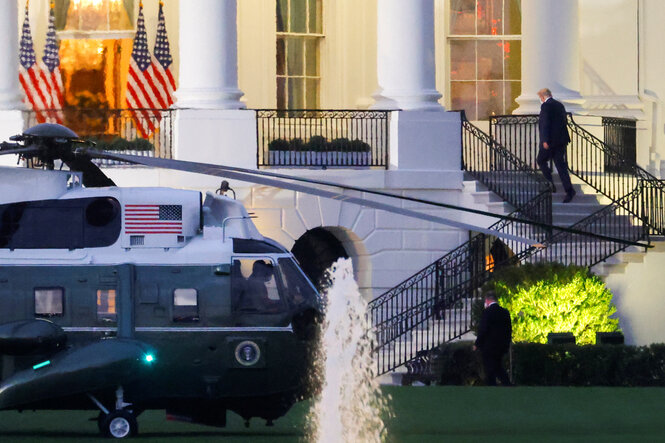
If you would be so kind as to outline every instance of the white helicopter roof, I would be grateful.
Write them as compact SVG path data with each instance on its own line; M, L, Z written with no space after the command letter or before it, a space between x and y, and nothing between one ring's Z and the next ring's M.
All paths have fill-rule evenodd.
M260 234L241 202L208 192L202 205L200 193L196 191L166 188L82 187L79 172L32 170L24 168L0 168L0 185L3 189L1 204L29 201L82 199L100 197L107 197L118 201L114 204L120 207L121 227L117 241L109 246L72 249L0 249L0 264L52 264L56 263L83 264L140 263L151 264L214 264L229 263L233 250L233 239L257 240L270 243Z
M76 182L80 183L81 174L76 172L66 171L44 170L39 170L20 167L0 167L0 200L0 204L22 201L28 201L52 199L56 199L62 196Z

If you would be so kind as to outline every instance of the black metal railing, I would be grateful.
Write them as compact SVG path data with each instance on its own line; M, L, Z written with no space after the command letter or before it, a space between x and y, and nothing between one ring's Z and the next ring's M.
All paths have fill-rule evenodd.
M257 163L258 167L271 166L300 167L374 167L387 168L389 147L389 111L323 110L287 110L265 109L257 111L257 134L258 142Z
M539 241L544 247L530 247L514 241L507 241L483 234L478 235L372 301L369 306L372 323L375 330L377 371L382 374L421 358L424 353L443 343L460 337L472 330L472 309L479 296L479 288L490 279L495 269L523 262L555 262L590 267L602 262L636 242L649 239L665 221L663 214L665 199L661 181L647 176L643 170L632 170L640 176L633 179L633 187L606 206L571 226L576 232L557 230L554 226L538 225L504 219L493 225L491 229ZM506 116L514 122L519 122L523 127L512 127L503 119L495 127L493 132L507 142L508 150L501 142L482 136L483 132L463 124L463 166L483 173L473 177L491 178L493 170L507 160L495 160L502 152L504 158L518 157L514 164L534 163L537 149L537 116ZM572 152L601 150L614 159L613 150L575 124L570 117L569 122L573 136ZM551 198L549 193L538 193L509 216L528 218L526 214L537 214L545 201L551 206ZM598 172L591 174L578 167L575 172L593 181L588 175L603 175ZM606 192L617 196L622 189L610 187ZM606 181L599 177L599 187ZM583 138L588 145L574 138ZM476 163L484 167L470 167Z
M625 157L619 149L602 141L576 123L570 113L568 119L568 127L571 137L571 142L567 149L567 158L570 172L601 194L609 198L611 202L624 202L624 207L631 215L639 218L648 227L650 235L665 235L665 208L656 204L665 200L665 184L654 176ZM539 144L538 115L511 115L490 117L490 134L511 152L525 162L534 166ZM648 210L642 209L638 203L628 204L623 198L633 192L644 181L648 182L648 193L652 199ZM604 167L609 164L613 166L608 170ZM641 186L647 186L644 182Z
M97 144L99 149L112 150L122 153L168 158L173 158L173 147L174 109L152 109L140 110L118 109L66 108L61 110L53 111L49 115L59 114L63 124L77 133L80 138L94 140ZM24 129L38 124L37 112L33 111L23 111ZM147 128L155 128L144 138L137 129L137 119ZM115 166L123 163L109 160L94 160L103 166Z
M490 136L468 121L462 111L462 169L489 189L518 210L520 216L549 225L552 221L551 202L551 190L549 182L526 163L506 149L503 145L494 140Z
M503 146L510 152L531 168L537 170L537 165L536 158L538 153L539 133L537 115L507 115L505 116L493 116L489 117L490 127L489 133L491 138Z
M471 308L480 288L488 279L496 266L502 266L520 257L530 248L516 241L502 241L483 234L479 234L371 302L369 308L377 342L376 351L378 373L382 374L412 361L439 344L460 337L471 330ZM481 130L469 122L462 112L462 166L469 174L517 208L510 215L549 225L552 221L550 184ZM517 236L544 239L552 232L528 224L501 221L490 227Z
M620 201L607 206L571 226L576 231L589 232L607 237L606 239L508 220L503 220L490 227L501 232L538 239L544 247L534 247L482 234L476 236L398 285L370 302L369 309L376 340L376 352L377 374L383 374L412 361L422 354L444 343L461 337L472 330L472 309L480 297L479 290L492 276L494 270L519 263L554 262L590 267L627 248L632 243L649 238L649 231L641 221L624 210L624 206L645 207L650 198L650 182L642 181L636 189ZM504 255L494 253L493 248L502 248Z
M623 118L609 117L602 117L602 123L604 130L604 143L608 145L630 164L636 164L636 141L637 137L636 120ZM608 157L605 163L605 171L623 172L624 164L617 164Z
M448 340L459 337L470 329L470 310L479 285L474 276L481 275L484 262L482 255L484 248L485 236L481 234L475 237L380 296L371 301L368 307L376 341L375 351L378 374L386 373L416 358L419 352L431 349ZM441 302L445 299L449 300L448 306Z

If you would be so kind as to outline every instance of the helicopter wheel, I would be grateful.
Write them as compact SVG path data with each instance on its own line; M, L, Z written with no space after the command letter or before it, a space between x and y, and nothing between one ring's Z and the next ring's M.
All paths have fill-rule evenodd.
M136 435L138 432L138 424L136 418L133 413L127 410L117 410L106 414L100 413L98 420L98 425L101 432L104 435L111 438L121 439Z

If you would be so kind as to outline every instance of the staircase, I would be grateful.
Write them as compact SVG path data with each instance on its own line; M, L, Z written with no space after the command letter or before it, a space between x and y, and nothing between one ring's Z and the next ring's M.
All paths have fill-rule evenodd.
M559 182L555 194L549 193L549 185L533 168L537 146L537 116L494 117L490 127L493 137L488 136L463 118L463 166L469 179L464 182L465 195L475 203L485 205L489 211L504 215L512 210L509 215L525 220L521 222L501 220L491 228L536 239L547 245L546 249L537 249L514 242L502 241L514 254L488 263L486 258L499 240L480 234L369 303L376 337L377 370L380 375L398 369L412 373L427 371L429 350L445 342L463 337L471 330L470 317L471 307L479 295L479 289L490 277L494 266L526 262L553 261L590 267L597 273L620 272L626 260L639 261L644 253L635 245L656 235L662 236L665 231L665 190L661 182L636 165L628 163L607 145L580 127L569 116L569 129L574 140L569 148L569 162L573 181L577 194L572 203L563 204L563 189ZM609 173L602 170L608 159L622 171ZM554 226L569 227L568 231L556 230Z

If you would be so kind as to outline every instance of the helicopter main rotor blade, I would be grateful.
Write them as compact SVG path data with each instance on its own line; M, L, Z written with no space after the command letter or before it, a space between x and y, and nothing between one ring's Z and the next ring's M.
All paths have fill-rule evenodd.
M185 161L92 151L86 151L87 155L149 166L211 175L295 191L368 207L463 229L476 231L506 239L521 242L532 246L539 243L529 238L517 236L439 216L424 213L371 200L309 186L268 177L264 174L252 174L253 171L230 167ZM328 186L343 187L328 182ZM289 176L282 176L287 179L294 179ZM456 210L460 207L451 207Z
M38 151L39 150L33 147L28 147L3 150L0 146L0 155L7 155L14 154L21 155L37 153Z
M626 245L650 248L652 245L605 235L569 227L558 226L532 220L506 215L497 214L485 211L444 203L351 186L337 183L292 176L266 171L260 171L228 166L159 158L155 158L90 150L86 150L87 155L155 167L185 171L235 179L262 184L261 180L270 180L264 177L277 177L283 179L339 188L410 201L432 206L477 214L501 220L514 222L542 228L548 230L561 231L573 234ZM351 198L355 199L354 203L422 219L460 227L535 246L542 247L542 244L527 238L515 236L498 231L446 219L436 221L431 218L423 218L424 216L437 217L389 205L390 209L377 207L378 202L323 190L316 188L304 186L300 189L295 189L297 184L278 180L271 183L265 182L266 185L308 193L351 202ZM329 192L330 195L315 194L317 192Z

